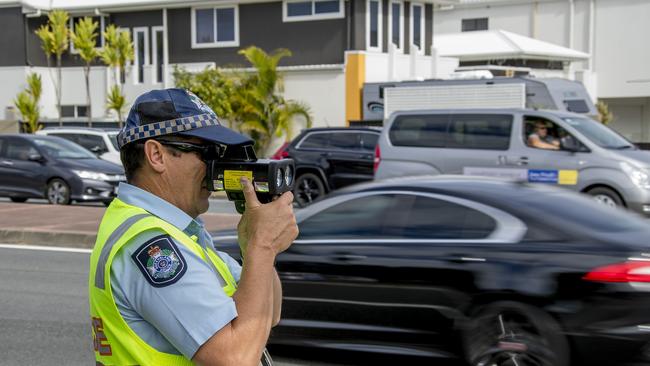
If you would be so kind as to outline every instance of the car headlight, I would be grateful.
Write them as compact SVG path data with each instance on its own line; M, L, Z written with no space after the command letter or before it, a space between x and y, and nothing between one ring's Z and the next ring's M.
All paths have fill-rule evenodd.
M650 189L650 170L637 168L630 164L622 161L621 166L623 170L628 176L634 184L641 188Z
M104 173L97 172L82 170L73 170L73 172L83 179L105 181L111 179Z

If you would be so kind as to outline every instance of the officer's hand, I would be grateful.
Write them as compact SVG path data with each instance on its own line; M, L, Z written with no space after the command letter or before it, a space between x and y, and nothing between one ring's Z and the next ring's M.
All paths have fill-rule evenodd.
M293 210L293 194L290 192L286 192L277 199L272 202L265 204L260 203L254 190L252 183L245 178L241 178L246 204L246 209L238 225L239 243L244 255L251 250L253 245L256 245L272 249L274 254L279 254L288 248L293 242L298 234L298 229L295 216Z

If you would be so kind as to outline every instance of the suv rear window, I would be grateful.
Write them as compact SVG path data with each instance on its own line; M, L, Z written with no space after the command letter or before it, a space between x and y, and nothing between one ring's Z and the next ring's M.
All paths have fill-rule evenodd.
M303 141L299 143L299 148L327 148L328 144L328 133L314 133L308 135Z
M325 132L311 133L298 144L297 149L319 149L338 150L361 151L374 151L374 149L379 137L379 133L374 133L355 131L342 131L338 132Z
M473 149L505 150L509 148L512 125L512 116L508 115L476 114L467 114L445 115L408 115L397 117L390 130L389 137L394 146L431 147L441 147Z

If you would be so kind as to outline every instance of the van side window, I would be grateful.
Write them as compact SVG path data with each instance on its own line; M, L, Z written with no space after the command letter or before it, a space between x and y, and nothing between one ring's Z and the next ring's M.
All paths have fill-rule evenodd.
M490 114L460 115L452 115L449 130L449 137L447 146L453 148L476 149L505 150L509 149L512 126L512 116L508 115L494 115Z
M529 117L525 117L524 122L524 140L527 146L531 148L550 150L560 150L560 140L564 138L572 138L570 134L564 129L552 122L543 118Z
M389 132L389 139L394 146L431 147L444 147L449 115L406 115L397 117Z

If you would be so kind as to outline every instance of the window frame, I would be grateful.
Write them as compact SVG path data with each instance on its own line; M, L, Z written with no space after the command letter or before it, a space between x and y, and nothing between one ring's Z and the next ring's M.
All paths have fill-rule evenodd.
M383 44L383 0L366 0L366 50L373 52L382 52ZM377 46L371 46L371 35L370 22L371 18L370 9L370 3L375 1L378 5L377 22Z
M87 14L88 15L74 15L69 17L69 29L70 33L74 33L74 19L79 18L89 17L93 18L98 17L100 18L98 32L98 37L100 41L100 46L94 48L97 50L103 50L105 44L104 33L106 24L106 20L107 16L103 15ZM79 54L79 52L74 46L74 42L70 36L69 45L69 49L71 54Z
M239 30L239 10L238 4L223 4L211 6L207 6L191 7L191 48L195 49L208 48L216 48L239 47L240 43ZM213 19L213 30L214 42L208 43L198 43L196 39L196 10L212 9ZM216 15L217 9L230 9L230 8L234 9L234 41L218 41L217 27L218 28Z
M134 50L134 58L132 62L133 76L133 84L137 85L146 84L145 73L145 67L150 65L150 52L149 33L149 27L133 27L131 32L132 34L132 39ZM138 66L139 59L138 55L139 51L138 38L138 33L143 33L144 47L144 57L142 73L142 82L139 81L140 75L139 64Z
M426 7L425 7L424 3L414 2L410 2L410 11L409 18L410 16L409 29L409 52L413 53L412 46L415 46L414 41L414 7L418 6L421 7L420 20L420 30L421 48L415 53L418 55L424 55L426 46L425 41L425 32L426 22L425 11Z
M159 46L162 51L164 44L164 26L152 26L151 29L151 56L152 60L151 64L152 68L151 79L151 84L164 84L164 60L158 60L157 51ZM156 36L158 32L162 33L162 41L160 45L158 44ZM159 61L162 67L161 73L162 75L158 75L158 63ZM158 81L158 76L161 76L160 81ZM163 59L164 57L164 49L163 51Z
M408 239L404 238L392 239L383 238L353 239L296 239L294 243L312 244L321 243L333 244L370 243L397 243L420 244L451 243L485 243L518 244L524 237L527 231L527 227L525 223L516 217L500 209L481 203L462 198L440 194L420 191L402 190L388 188L384 190L357 192L341 195L322 201L317 202L296 213L298 223L300 224L319 213L350 200L373 195L400 194L426 197L446 201L478 211L493 218L496 224L494 229L487 237L478 239Z
M400 45L395 47L396 52L400 53L404 53L404 1L389 1L388 15L388 46L390 51L391 45L394 45L393 40L393 5L398 4L400 9L399 20L399 41Z
M329 0L282 0L282 21L285 22L313 21L315 20L334 19L345 18L344 2L343 0L339 0L339 11L336 13L327 13L315 14L315 3L323 1L331 1ZM291 16L288 15L288 4L297 2L310 2L312 9L311 15Z
M62 119L66 120L75 119L87 118L89 116L85 115L79 115L79 111L78 108L81 107L87 107L86 111L88 112L88 107L87 105L67 104L61 106L63 111L63 107L72 107L74 112L73 114L75 115L71 116L62 116Z

